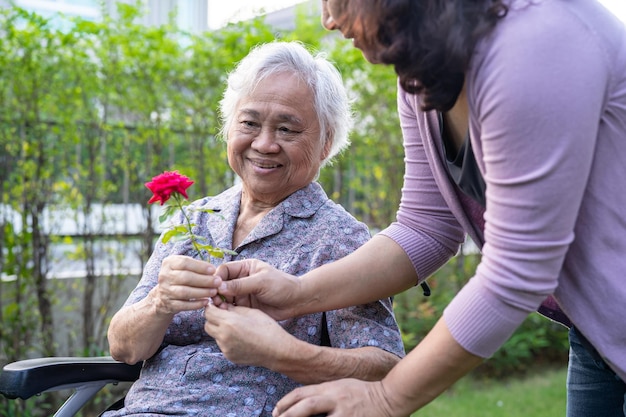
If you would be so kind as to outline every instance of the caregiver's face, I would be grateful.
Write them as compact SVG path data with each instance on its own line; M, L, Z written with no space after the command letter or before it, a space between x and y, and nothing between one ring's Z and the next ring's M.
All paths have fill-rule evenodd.
M328 30L339 30L346 39L352 39L355 47L361 50L365 58L370 62L375 64L381 62L376 58L378 48L371 35L373 29L364 27L363 22L367 20L362 18L367 11L367 5L361 0L322 0L322 10L321 15L322 25ZM350 2L355 3L363 3L358 6L354 4L350 8ZM370 30L370 36L366 36L367 30Z

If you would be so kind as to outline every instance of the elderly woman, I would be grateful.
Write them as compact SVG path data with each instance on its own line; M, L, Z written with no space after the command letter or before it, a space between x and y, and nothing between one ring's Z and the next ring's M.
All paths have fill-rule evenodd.
M145 361L140 379L129 389L123 409L106 413L106 417L151 415L246 416L269 416L278 400L299 385L348 377L366 380L380 380L405 353L389 299L351 308L313 314L278 322L259 310L235 305L225 311L207 303L216 294L210 277L219 263L234 259L259 258L296 276L346 255L370 239L368 228L330 200L316 181L320 168L348 145L347 135L351 124L349 102L338 70L321 56L314 56L297 42L273 42L255 48L230 75L221 106L229 163L242 182L216 196L203 198L191 204L195 234L206 236L212 245L233 250L239 255L204 262L196 259L190 242L158 242L141 279L121 310L112 319L108 335L112 357L130 363ZM219 217L197 208L219 212Z

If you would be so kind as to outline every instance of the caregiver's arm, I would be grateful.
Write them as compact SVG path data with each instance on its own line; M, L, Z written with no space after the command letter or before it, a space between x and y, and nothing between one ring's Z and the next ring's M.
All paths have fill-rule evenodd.
M471 354L456 341L450 332L443 317L437 323L426 336L401 363L403 365L394 367L383 382L384 389L391 395L392 405L401 409L400 415L407 411L409 415L414 410L420 409L441 394L458 380L484 361L484 358Z
M326 413L338 417L348 417L356 415L364 417L395 416L393 417L408 416L430 402L459 379L481 363L483 359L468 352L459 345L452 336L442 318L419 345L414 348L409 355L399 362L381 382L366 382L353 379L345 379L298 388L287 395L277 403L273 416L288 417L303 417L318 413Z
M235 296L237 305L248 305L262 309L276 319L283 319L309 313L326 311L370 302L397 294L415 285L418 280L414 267L403 249L391 239L382 235L376 235L369 241L352 253L339 260L319 267L298 278L280 271L258 260L246 260L224 264L218 267L217 274L225 281L220 288L220 293L229 296ZM217 297L214 301L216 305L221 304L221 300Z

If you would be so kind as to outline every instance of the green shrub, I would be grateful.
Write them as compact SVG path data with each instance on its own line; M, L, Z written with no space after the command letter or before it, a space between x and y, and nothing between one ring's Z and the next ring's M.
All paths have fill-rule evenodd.
M454 296L473 275L480 260L480 254L461 255L452 259L431 277L428 281L432 294L426 298L422 293L422 289L418 286L394 297L395 314L401 328L406 350L410 351L419 343L441 316L445 308ZM477 369L475 373L493 377L503 377L513 373L520 374L532 366L538 364L562 365L566 363L568 351L567 329L562 326L549 320L538 314L531 314L522 324L511 337L493 356Z

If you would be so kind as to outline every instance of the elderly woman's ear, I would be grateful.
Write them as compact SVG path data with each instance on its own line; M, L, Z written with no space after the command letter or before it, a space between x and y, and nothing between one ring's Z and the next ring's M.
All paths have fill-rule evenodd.
M333 145L333 139L332 135L330 131L328 131L324 137L324 145L322 154L321 159L321 161L325 161L327 159L331 152Z

